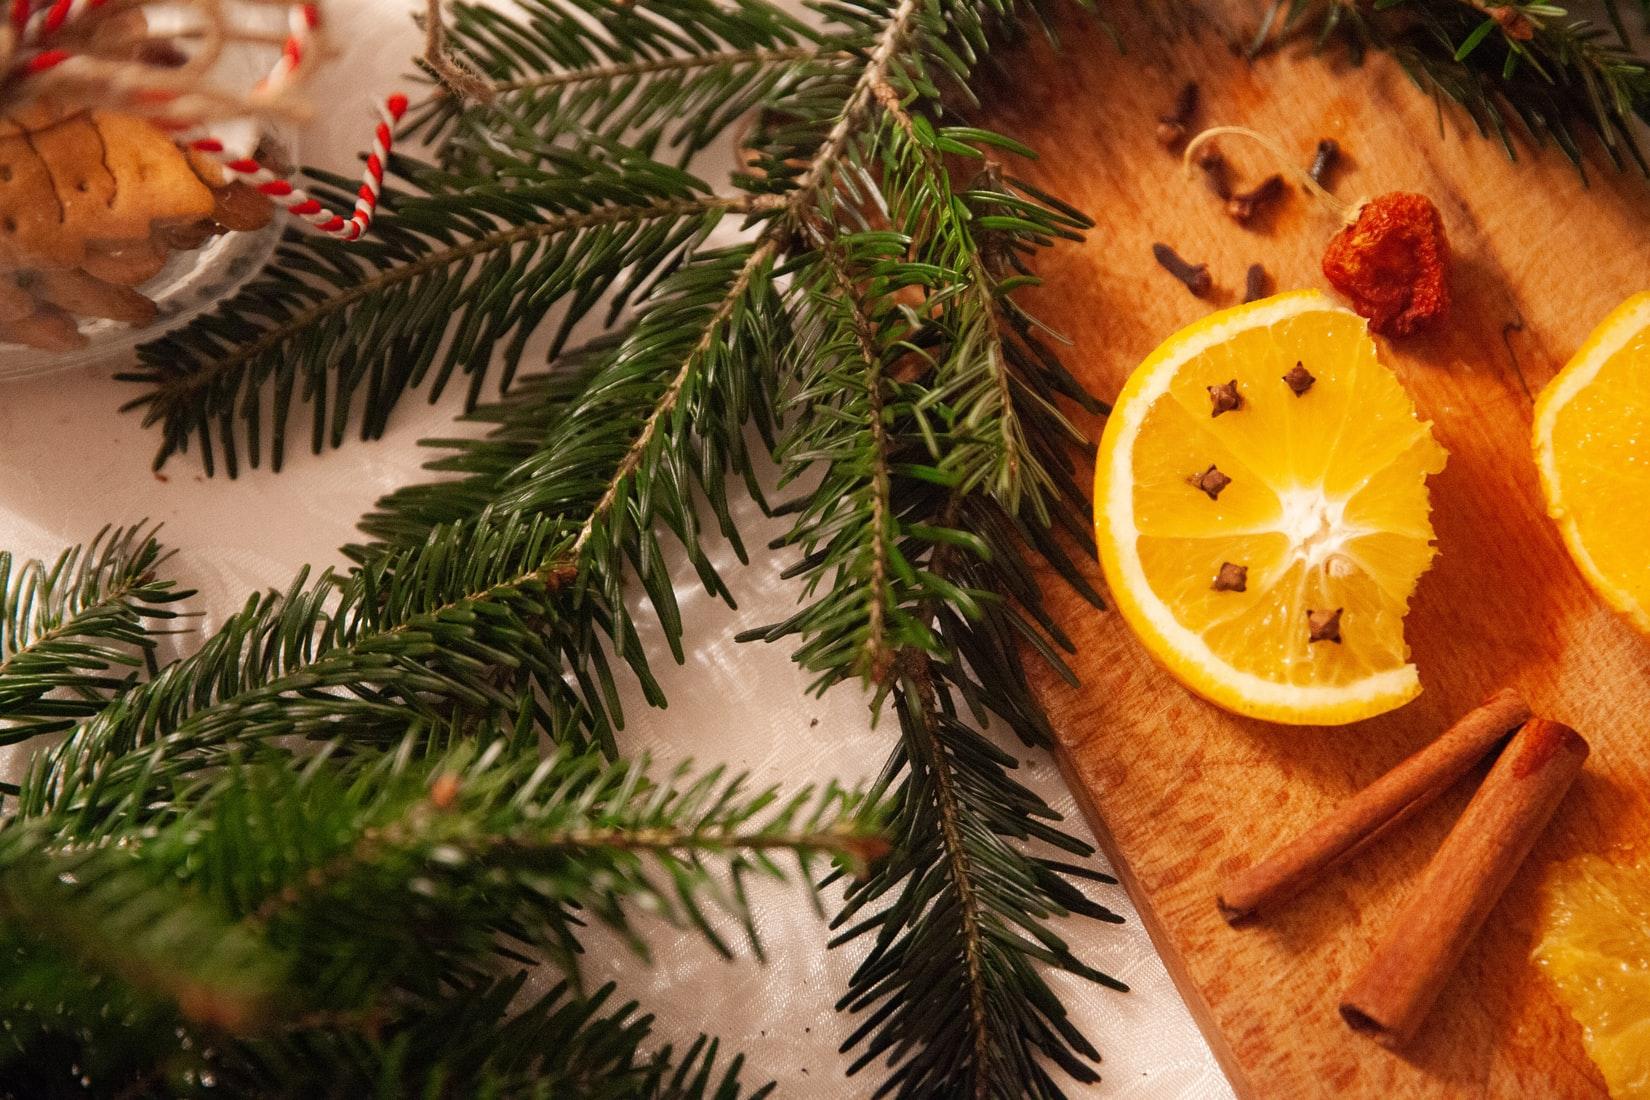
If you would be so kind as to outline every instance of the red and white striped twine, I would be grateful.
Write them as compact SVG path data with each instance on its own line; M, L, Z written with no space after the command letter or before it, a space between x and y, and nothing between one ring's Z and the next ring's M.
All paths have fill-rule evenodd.
M243 181L280 203L289 213L303 219L321 232L350 242L359 239L370 226L379 201L385 165L393 145L393 130L408 108L408 97L396 92L379 105L379 118L353 212L346 217L326 208L319 201L251 157L230 157L221 141L202 130L189 133L181 140L188 148L211 158L223 168L227 179ZM73 53L50 45L58 31L84 13L104 6L110 0L10 0L10 22L19 44L9 76L22 77L42 73L73 58ZM254 94L274 95L290 82L313 53L322 22L317 2L294 3L289 10L289 32L272 71L257 85Z
M226 159L222 142L209 136L186 139L188 148L210 155L222 167L228 178L241 180L281 203L290 214L302 218L321 232L350 241L358 239L370 226L380 196L385 163L391 149L393 128L408 108L407 96L398 93L389 97L379 109L381 118L375 129L373 148L368 156L353 213L347 218L330 210L305 192L252 158Z

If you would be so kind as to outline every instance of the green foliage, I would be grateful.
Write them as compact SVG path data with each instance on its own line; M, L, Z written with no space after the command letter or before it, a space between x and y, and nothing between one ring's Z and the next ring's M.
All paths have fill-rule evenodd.
M170 1053L164 1066L153 1071L136 1058L133 1029L102 1035L94 1051L45 1026L16 1027L0 1049L0 1069L5 1075L3 1097L32 1100L112 1095L148 1100L256 1095L346 1100L465 1097L480 1100L555 1100L571 1096L592 1100L756 1100L772 1093L772 1085L746 1088L743 1056L722 1059L719 1041L701 1036L682 1050L656 1045L652 1016L640 1013L634 1001L615 1006L611 983L584 995L564 981L525 1003L527 971L448 989L442 999L391 1020L318 1020L271 1035L219 1045L222 1037L185 1030L142 1036Z
M36 560L17 563L9 552L0 551L0 745L70 728L78 720L96 713L110 697L127 689L153 662L157 629L177 615L170 605L191 595L156 575L170 554L141 526L103 529L89 546L65 550L52 564Z
M610 749L615 710L610 672L587 657L614 618L595 593L580 590L570 554L575 539L555 519L487 516L441 529L418 547L383 556L343 577L327 571L313 582L302 572L285 593L254 596L193 654L122 696L79 728L58 748L36 758L20 804L25 814L75 807L83 836L126 825L125 808L149 806L152 793L219 761L226 751L294 736L329 739L345 728L353 745L394 744L410 733L432 734L454 723L515 722L581 744L589 733ZM645 677L646 661L634 638L624 656ZM562 673L569 664L583 676L569 681Z
M404 157L391 157L384 203L369 239L354 244L295 229L287 233L275 263L210 316L143 348L139 368L120 377L147 387L132 404L163 431L157 466L195 442L209 474L220 458L233 477L243 456L256 467L265 455L279 469L295 402L310 406L309 445L314 451L340 446L356 419L363 439L381 435L394 408L409 391L425 386L433 402L458 373L466 374L468 403L478 400L497 348L501 386L508 387L533 336L561 306L549 353L554 357L574 323L605 299L613 311L726 215L757 209L745 200L718 199L692 176L619 148L605 159L566 150L536 153L533 161L491 166L481 179L454 177ZM318 172L320 201L347 207L352 201L346 181Z
M72 1061L101 1094L152 1078L156 1096L214 1075L225 1083L278 1082L283 1095L312 1095L303 1081L360 1082L337 1096L446 1079L452 1088L474 1071L509 1095L553 1095L527 1083L585 1082L591 1095L694 1095L691 1079L713 1082L710 1047L690 1052L673 1087L669 1060L647 1061L625 1037L640 1039L633 1006L596 1020L605 990L587 999L562 985L521 1015L508 1009L513 984L492 977L500 959L545 955L576 976L577 929L597 919L646 952L626 912L633 907L701 932L716 950L732 952L711 908L755 933L742 885L750 875L784 878L776 856L795 856L801 879L811 883L809 860L824 854L856 872L882 851L875 808L835 787L783 799L716 770L651 782L642 766L610 763L591 753L557 749L542 759L505 739L479 750L472 730L450 748L431 750L427 739L408 739L387 753L322 751L295 767L281 752L252 749L174 789L165 815L134 812L120 834L88 839L76 808L27 814L0 831L0 953L12 962L0 999L10 1049L0 1048L0 1074L9 1081ZM439 1042L432 1040L460 1016L470 1021ZM117 755L108 761L119 776L133 773ZM604 1092L627 1079L638 1092ZM602 1084L604 1065L619 1078Z
M0 838L0 948L14 964L0 992L2 1068L49 1096L86 1071L134 1096L200 1093L213 1086L298 1095L739 1096L738 1070L704 1040L680 1056L642 1054L649 1021L577 984L580 927L599 920L644 949L630 911L659 911L728 952L727 921L754 935L742 883L784 853L830 855L850 871L836 939L870 944L839 1005L857 1016L853 1070L884 1066L879 1096L1053 1097L1096 1078L1097 1049L1064 1012L1051 972L1122 988L1054 934L1057 918L1118 919L1086 892L1090 851L1014 773L1020 760L988 726L1036 747L1053 739L1024 660L1071 675L1040 583L1049 572L1095 601L1072 558L1090 551L1074 455L1088 444L1062 410L1102 411L1061 366L1052 338L1016 300L1038 248L1089 228L1082 215L1014 180L1001 162L1030 152L955 115L995 34L1044 19L1038 4L995 0L820 0L815 31L762 0L525 0L511 12L460 4L450 37L469 64L499 83L489 104L435 98L408 126L433 144L433 165L398 159L373 240L353 247L293 232L273 268L220 310L145 350L137 402L162 430L161 458L196 445L208 469L281 459L294 406L309 405L314 449L380 433L403 396L463 382L486 438L435 441L434 480L391 493L367 519L350 567L252 598L192 655L137 683L110 654L144 652L171 591L134 566L61 564L5 586L10 626L0 700L18 699L18 737L73 725L63 745L36 754ZM757 493L756 441L780 462L802 607L751 638L792 641L819 691L852 682L892 721L890 758L868 800L750 795L717 772L651 783L618 755L617 663L661 706L634 619L641 595L678 661L686 633L666 564L667 539L683 547L708 592L729 597L707 553L707 523L744 558L727 480ZM1579 158L1579 118L1621 162L1640 157L1626 126L1650 94L1614 4L1618 41L1548 5L1389 0L1371 6L1278 0L1261 33L1303 29L1392 49L1424 87L1462 102L1487 132L1521 126ZM725 192L687 172L693 154L738 132L741 158ZM503 962L539 964L567 978L525 1009ZM581 318L604 330L584 348L563 346ZM733 216L742 242L713 248L706 236ZM888 857L870 826L885 816L895 844ZM479 404L493 359L501 396ZM347 203L341 180L325 178L318 192Z
M1372 47L1390 51L1422 91L1459 103L1482 133L1500 140L1510 157L1516 156L1513 138L1520 131L1539 146L1555 143L1585 178L1588 132L1618 170L1632 164L1648 175L1650 169L1634 131L1637 124L1650 120L1650 64L1638 51L1621 12L1622 0L1604 0L1610 28L1571 15L1567 8L1549 3L1478 4L1462 0L1380 0L1372 6L1305 0L1273 0L1254 44L1261 49L1276 28L1286 31L1311 25L1320 45L1333 40L1347 41L1357 53ZM1639 0L1633 4L1649 17L1650 10Z
M638 584L680 661L683 631L663 554L666 534L683 546L709 592L727 597L704 548L706 515L743 556L729 506L729 474L755 488L752 434L780 458L788 486L814 485L786 506L810 597L795 617L758 635L796 639L820 690L855 680L898 719L894 749L875 793L890 804L898 850L849 889L838 935L872 943L841 1004L861 1014L855 1069L886 1063L881 1093L1060 1096L1061 1080L1094 1081L1095 1047L1064 1015L1047 971L1117 984L1077 957L1050 928L1064 914L1116 920L1082 891L1088 849L1012 774L1018 759L980 732L993 718L1029 745L1051 739L1022 662L1022 646L1057 666L1067 642L1043 605L1029 550L1081 587L1070 553L1087 548L1072 453L1087 444L1059 410L1064 399L1095 410L1013 295L1029 281L1028 254L1087 227L1079 214L1009 179L995 159L1029 152L948 116L995 29L1036 11L993 0L825 5L826 33L804 32L766 4L528 2L521 17L463 8L453 39L478 69L513 82L492 105L436 104L419 122L442 168L408 167L386 231L387 289L358 257L289 249L285 268L150 354L151 413L166 420L169 449L192 437L240 451L233 424L257 425L266 398L281 417L292 396L362 393L369 427L429 371L434 385L501 346L511 372L554 297L580 316L611 291L634 308L592 345L565 353L472 415L494 426L488 438L439 442L438 480L392 493L362 525L372 541L349 549L356 566L251 602L196 654L124 696L36 763L21 791L20 811L84 842L184 828L191 800L228 765L292 770L293 734L333 744L326 767L352 768L390 749L498 735L521 752L541 733L570 748L614 748L619 718L607 653L625 661L657 704L628 598ZM396 974L426 1001L482 979L459 965L504 934L569 967L578 942L565 897L551 894L529 913L465 897L429 921L476 937L438 947L280 939L284 951L316 952L330 1011L358 1003L373 975ZM541 291L514 266L520 240L442 283L452 250L579 209L573 164L609 208L624 201L601 189L673 181L701 208L624 275L589 238L574 240ZM320 893L352 930L372 911L425 905L396 893L418 878L379 843ZM707 143L761 97L732 197L645 158ZM203 821L261 821L256 832L289 837L297 827L217 797ZM745 242L712 249L700 234L728 211L749 215ZM667 897L691 923L716 882L691 876ZM194 880L184 883L235 915L259 912ZM581 912L618 923L624 910L580 894ZM429 327L456 299L473 303L470 319ZM297 329L307 310L327 319L325 336ZM427 973L453 976L440 992L414 983ZM329 397L334 438L341 438L344 405ZM684 105L727 105L678 123ZM172 851L167 865L217 862ZM248 898L284 887L258 878Z
M692 518L681 472L745 467L728 401L784 411L790 421L776 445L788 483L818 486L789 505L797 524L780 546L798 546L811 598L793 619L753 636L803 639L798 659L818 673L818 689L862 678L900 714L900 741L881 782L895 804L900 850L854 893L840 920L844 939L872 934L876 944L842 1003L866 1014L857 1069L886 1058L894 1069L882 1087L905 1096L1060 1094L1050 1064L1079 1081L1093 1081L1094 1047L1060 1012L1043 967L1110 982L1054 937L1047 922L1068 912L1116 920L1074 885L1087 871L1026 852L1030 841L1081 859L1089 847L1047 822L1053 811L1009 776L1017 760L975 729L993 713L1030 744L1050 739L1020 660L1024 641L1052 660L1066 641L1047 614L1024 552L1029 544L1081 586L1066 546L1087 543L1071 450L1083 440L1057 409L1061 397L1093 407L1011 295L1030 280L1025 255L1088 224L1075 212L1008 180L987 154L1020 153L1007 138L930 119L936 85L960 86L994 16L903 4L834 13L874 66L813 75L805 93L771 103L745 141L752 163L739 184L776 201L761 233L740 251L695 258L642 304L640 320L474 415L494 427L488 438L438 441L432 469L453 476L394 492L363 525L380 542L354 550L363 562L485 507L554 515L573 510L567 487L584 484L582 457L607 466L627 505L605 515L675 529ZM600 455L593 443L629 416L632 448ZM622 410L632 388L656 405L644 420ZM731 538L720 480L701 484ZM979 167L955 185L945 157L970 157ZM659 562L631 554L632 572L644 576Z
M850 1072L886 1063L878 1095L1061 1096L1055 1072L1091 1083L1098 1051L1066 1017L1045 976L1050 969L1124 988L1076 956L1048 925L1068 912L1108 921L1120 919L1085 896L1074 880L1106 877L1028 852L1028 843L1081 860L1090 848L1054 824L1054 811L1010 775L1019 762L977 730L994 716L1029 745L1048 745L1052 737L1025 677L1022 645L1065 670L1057 651L1070 645L1047 612L1024 550L1035 546L1067 581L1088 592L1061 539L1086 547L1072 456L1086 442L1057 409L1061 396L1094 407L1043 342L1012 292L1031 282L1025 256L1088 225L1073 211L1007 180L991 156L1020 152L1010 140L972 128L942 125L912 109L942 77L961 83L968 73L961 55L936 52L923 68L892 63L878 83L878 118L855 135L852 160L862 167L850 201L887 224L854 231L840 207L809 227L814 250L797 268L789 300L796 339L782 405L798 411L779 447L788 483L818 483L791 506L797 521L781 545L796 545L810 600L793 618L755 635L770 640L799 635L798 660L817 673L820 689L858 676L891 701L901 738L878 788L892 791L899 848L869 880L850 889L837 943L868 936L874 945L839 1004L865 1018L845 1046L857 1056ZM911 9L911 19L939 41L945 19L965 44L983 42L983 28L954 13ZM979 167L954 176L947 158L969 158Z
M416 1019L372 1032L320 1027L241 1048L238 1062L213 1067L214 1088L200 1090L202 1096L254 1093L273 1077L288 1083L288 1096L402 1100L406 1097L526 1098L548 1100L573 1096L591 1100L758 1100L772 1093L772 1084L748 1090L742 1081L744 1056L722 1059L719 1041L701 1036L680 1053L667 1044L654 1050L653 1017L641 1014L635 1001L609 1008L615 988L610 983L582 996L564 981L522 1007L527 972L455 988Z
M666 0L641 6L621 0L525 0L518 15L508 15L486 4L453 4L453 36L459 55L496 83L499 98L492 111L467 110L451 97L439 97L408 126L413 135L442 144L445 163L472 168L496 146L501 128L518 144L532 141L583 148L615 140L643 155L685 164L752 110L789 95L816 75L844 67L843 43L827 40L769 3L744 1L726 5L706 0Z

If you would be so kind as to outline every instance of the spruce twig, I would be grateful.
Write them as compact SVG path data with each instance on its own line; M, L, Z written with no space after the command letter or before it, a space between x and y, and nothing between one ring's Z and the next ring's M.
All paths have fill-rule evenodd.
M101 842L77 840L74 817L44 813L0 829L0 941L27 961L28 979L0 983L0 1006L18 1043L0 1054L0 1070L9 1084L37 1071L52 1049L30 1041L58 1033L58 1057L75 1057L99 1093L132 1078L191 1087L204 1069L261 1094L326 1070L345 1079L380 1056L346 1050L352 1031L375 1046L394 1034L423 1033L431 1046L418 1054L426 1072L457 1069L471 1056L506 1065L523 1058L546 1080L583 1080L587 1068L512 1034L522 1016L500 1003L482 1015L492 1046L474 1050L428 1029L463 1005L479 1010L463 990L484 981L491 958L541 949L573 971L574 932L583 917L611 924L639 951L646 947L625 913L633 905L697 930L718 950L731 951L709 917L712 904L755 935L743 892L720 889L711 871L783 877L772 854L794 854L810 889L809 862L823 856L856 871L882 850L875 807L835 787L783 798L715 769L694 776L684 766L657 785L641 767L562 749L538 761L505 740L480 749L473 741L435 752L411 739L382 754L318 755L297 769L280 760L240 759L175 799L172 816ZM322 1036L346 1042L329 1068L310 1045ZM51 989L53 1009L29 1004L30 989ZM633 1043L625 1046L636 1071L650 1066ZM594 1096L613 1086L589 1079Z
M498 82L495 89L500 93L549 90L587 85L603 85L626 78L731 66L758 65L801 61L844 60L851 58L852 53L827 45L808 44L782 47L715 51L688 55L595 65L579 69L521 77Z
M1520 131L1537 146L1554 143L1586 179L1586 134L1590 133L1617 170L1633 165L1649 176L1650 169L1635 132L1637 124L1650 120L1650 63L1637 49L1620 15L1620 0L1606 0L1614 34L1588 20L1572 17L1566 9L1545 3L1482 4L1466 0L1404 0L1372 7L1273 0L1254 46L1263 48L1277 26L1280 33L1312 29L1320 46L1337 40L1348 43L1356 54L1371 48L1388 50L1423 92L1458 103L1482 134L1496 137L1510 158L1516 158L1515 133Z
M296 641L316 598L295 588L291 616L271 605L271 627L234 626L285 638L280 661L229 644L238 674L203 664L73 743L27 785L24 807L112 828L153 797L132 798L131 782L176 786L231 751L348 722L353 753L417 722L420 738L443 722L467 728L512 714L576 738L617 724L605 687L582 681L604 635L648 683L623 588L642 582L674 648L682 634L655 529L675 534L712 592L724 593L700 548L697 490L705 495L725 536L736 538L721 478L729 469L750 476L741 438L747 421L763 430L780 399L799 412L784 457L797 476L822 459L831 467L792 535L818 600L764 637L803 636L799 659L818 671L820 688L860 675L901 715L902 738L885 777L905 844L852 895L839 921L847 938L874 929L878 940L842 1005L866 1012L854 1068L893 1055L885 1092L986 1094L1012 1087L1060 1095L1044 1056L1077 1081L1093 1080L1094 1046L1063 1017L1038 965L1107 981L1073 956L1044 923L1067 911L1111 919L1068 881L1072 868L1032 857L1019 846L1032 840L1081 857L1088 847L1040 819L1051 811L1007 776L1015 758L993 749L954 710L960 697L983 724L989 706L1029 743L1049 737L1018 662L1021 637L1051 659L1065 640L1042 606L1023 556L1028 543L1073 577L1051 523L1081 539L1067 425L1055 396L1087 401L1009 294L1028 279L1019 255L1085 225L1080 217L1006 181L992 164L966 188L956 186L941 156L1021 149L985 131L933 122L932 79L962 81L995 13L956 3L937 10L903 0L844 16L829 58L810 52L752 134L746 188L765 200L752 240L715 252L693 244L660 268L634 322L570 364L571 374L530 380L480 416L500 423L493 439L453 445L438 466L462 477L394 494L367 527L386 542L353 549L361 571L334 581L344 626L299 646ZM534 89L447 117L442 159L456 178L484 163L525 178L556 166L560 139L608 164L616 148L603 133L547 131L579 110L557 96L600 86L583 80ZM493 79L530 80L489 54L520 54L531 33L506 30L498 15L460 9L456 39ZM420 578L433 562L487 557L482 539L501 524L524 542L509 564L432 589ZM114 802L91 786L92 761L152 743L165 761L148 776L104 764L99 773ZM557 641L501 680L495 660L530 635L547 628ZM560 579L553 593L514 587L548 568ZM786 63L767 56L703 68L706 73ZM424 190L438 203L451 185L432 171ZM189 689L202 681L236 685L220 698ZM993 1006L991 1013L935 1011L946 1002ZM556 25L564 47L597 32ZM348 685L360 698L316 694L316 684ZM615 82L674 78L663 70L613 77ZM487 199L508 200L517 184L507 178ZM141 716L170 712L172 733ZM550 714L531 714L541 691L553 702ZM818 371L776 377L772 363ZM380 588L418 597L367 598Z
M623 159L615 165L568 153L549 169L516 162L503 183L471 184L405 158L392 158L388 175L407 181L419 194L389 192L371 243L354 247L314 235L290 233L277 264L210 317L143 349L141 369L120 376L148 387L131 404L164 429L157 465L196 442L209 474L220 456L233 477L243 456L256 466L266 454L280 468L292 404L306 400L312 407L311 448L341 445L358 401L364 438L381 434L401 397L423 384L434 401L457 372L469 374L468 399L477 401L495 348L502 349L499 385L511 383L530 339L558 302L569 303L549 352L554 356L576 321L612 291L609 311L620 308L648 277L670 270L690 243L727 216L763 216L766 199L716 196L691 175L643 160ZM340 180L316 190L341 201Z
M421 60L422 64L435 74L448 91L462 100L483 104L492 104L499 91L487 78L470 67L465 61L448 50L446 42L446 29L443 0L427 0L424 16L425 48Z
M171 556L142 525L103 529L89 546L66 549L52 564L31 560L17 565L9 552L0 552L0 744L17 742L65 729L100 710L109 698L127 689L153 664L157 633L178 613L170 606L193 595L156 575Z
M989 167L968 191L955 192L932 149L962 150L999 138L964 128L940 130L913 117L888 90L908 80L905 55L869 46L916 37L921 15L901 4L869 22L864 57L883 59L875 73L844 83L834 107L756 135L753 185L784 197L783 210L747 248L785 254L794 279L785 362L807 369L784 399L801 414L785 446L798 475L822 459L831 470L800 512L796 534L818 603L761 636L805 635L798 659L820 672L819 687L864 674L909 718L918 710L944 738L923 740L911 729L889 769L906 843L842 914L850 930L877 930L880 942L843 1004L869 1010L856 1069L893 1050L905 1052L885 1087L910 1096L1004 1088L1011 1078L1040 1095L1060 1094L1050 1073L1027 1068L1043 1050L1078 1081L1092 1080L1094 1049L1049 1003L1053 997L1027 962L1033 958L1100 981L1041 925L1061 911L1113 919L1066 881L1068 870L1018 852L1016 842L1031 837L1078 856L1089 849L1060 830L1018 822L1048 811L1005 775L1014 758L999 753L950 782L945 806L921 793L979 751L979 734L946 715L938 687L920 704L901 671L914 661L943 660L972 704L989 697L1024 739L1046 742L1048 733L1019 669L1016 646L1024 635L1053 657L1039 630L1063 642L1024 571L1021 540L1030 541L1074 577L1055 540L1036 534L1040 516L1063 517L1080 498L1063 445L1075 435L1055 410L1053 394L1081 395L1005 292L1025 280L1017 254L1085 223L1012 187ZM442 444L451 454L432 465L463 477L403 491L384 501L368 530L414 544L432 522L456 520L483 500L495 507L534 508L558 498L542 474L559 469L564 425L590 416L578 407L634 349L656 341L632 329L563 389L544 382L480 414L501 426L492 439ZM692 388L716 371L697 361L727 341L705 341L706 327L673 327L682 358L649 356L659 386ZM701 285L701 326L721 324L724 304L766 288L767 276L743 282L747 253L723 283ZM1033 420L1019 463L1003 462L1016 437L996 430L1004 393ZM679 446L687 419L660 415L646 448L628 447L621 460ZM936 1011L938 997L1006 1006L982 1029L973 1015ZM934 546L1001 565L969 568L958 584ZM946 899L932 910L898 899L885 911L867 909L893 892ZM865 211L889 211L890 229L847 230ZM954 923L960 879L975 899L973 922ZM994 609L1001 590L1028 604L1031 621ZM993 685L990 695L962 674L963 662L983 662ZM986 887L992 881L1025 883L1043 908L1026 909L1026 895ZM880 162L886 183L878 189L864 166ZM982 836L981 819L1000 821L1001 833ZM959 980L935 985L936 966ZM1006 929L1024 926L1034 939L1020 940ZM629 487L608 481L608 489L628 499ZM1002 515L1010 501L1025 514Z

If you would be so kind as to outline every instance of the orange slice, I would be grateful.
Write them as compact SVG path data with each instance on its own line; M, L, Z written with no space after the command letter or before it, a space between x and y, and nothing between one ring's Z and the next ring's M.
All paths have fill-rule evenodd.
M1096 469L1095 525L1102 565L1118 610L1153 655L1187 687L1231 711L1285 723L1339 724L1382 713L1414 697L1420 688L1401 625L1417 581L1434 557L1426 477L1442 468L1445 456L1394 375L1381 365L1363 320L1311 291L1286 294L1214 314L1170 337L1133 372L1106 424Z
M1587 1053L1600 1068L1613 1100L1650 1100L1650 922L1650 866L1616 866L1596 856L1583 856L1559 866L1547 888L1547 926L1533 954L1581 1025Z
M1650 443L1650 292L1628 299L1597 328L1565 368L1546 387L1536 403L1533 436L1535 455L1549 512L1557 522L1571 556L1596 592L1640 630L1650 634Z

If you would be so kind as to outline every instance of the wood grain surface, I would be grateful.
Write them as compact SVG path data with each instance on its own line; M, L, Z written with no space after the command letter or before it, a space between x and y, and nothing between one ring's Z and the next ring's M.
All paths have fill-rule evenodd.
M1231 46L1261 4L1206 16L1191 33L1172 33L1130 5L1108 5L1127 50L1080 16L1064 22L1059 53L1039 40L1002 56L987 119L1046 155L1015 170L1089 212L1099 224L1085 244L1059 247L1043 258L1033 311L1074 340L1067 361L1099 397L1114 396L1133 367L1177 328L1241 297L1246 265L1263 262L1281 289L1325 286L1317 264L1336 222L1297 190L1259 227L1239 230L1151 135L1185 78L1202 82L1200 125L1241 122L1275 135L1306 164L1319 138L1335 137L1347 154L1333 188L1346 198L1398 189L1424 191L1440 205L1455 251L1454 308L1447 332L1381 346L1452 458L1430 485L1441 557L1420 585L1407 628L1425 692L1395 713L1343 728L1286 728L1234 717L1194 697L1153 664L1121 620L1050 586L1079 650L1080 690L1042 684L1059 732L1063 764L1240 1096L1587 1098L1604 1094L1574 1024L1528 956L1539 931L1541 882L1554 861L1586 852L1625 853L1650 833L1650 647L1591 596L1545 516L1528 442L1532 397L1611 308L1650 284L1650 183L1595 165L1586 191L1557 152L1521 148L1516 166L1454 110L1439 110L1385 57L1359 66L1288 45L1251 64ZM1392 766L1503 684L1519 687L1541 712L1579 728L1594 747L1585 771L1459 967L1418 1039L1400 1056L1348 1031L1335 1005L1471 794L1482 768L1275 914L1245 929L1228 927L1213 903L1218 876L1255 860ZM1196 300L1153 264L1149 246L1158 239L1211 266L1217 289L1209 302ZM1273 169L1257 150L1225 142L1245 187ZM1631 516L1650 548L1650 506ZM1104 964L1104 936L1097 932L1089 951Z

